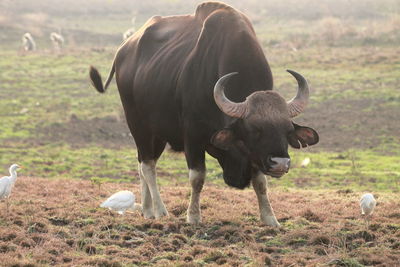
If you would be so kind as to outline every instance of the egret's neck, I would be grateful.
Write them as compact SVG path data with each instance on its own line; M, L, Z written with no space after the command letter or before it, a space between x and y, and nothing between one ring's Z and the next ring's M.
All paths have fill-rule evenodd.
M11 183L15 183L17 177L17 173L15 169L11 169L9 170L10 174L10 180L13 182Z

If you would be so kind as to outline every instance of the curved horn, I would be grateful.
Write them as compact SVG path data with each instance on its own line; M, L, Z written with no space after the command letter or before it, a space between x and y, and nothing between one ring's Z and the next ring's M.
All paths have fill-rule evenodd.
M297 94L294 98L287 102L290 117L292 118L297 116L304 111L308 103L309 95L309 87L306 79L300 74L296 72L291 70L287 70L288 72L294 76L298 83L298 89Z
M214 99L217 105L220 109L223 112L231 117L242 118L246 115L247 106L246 102L236 103L233 102L228 99L225 95L224 91L227 80L232 76L238 74L237 72L233 72L228 74L227 74L220 78L217 82L214 87Z

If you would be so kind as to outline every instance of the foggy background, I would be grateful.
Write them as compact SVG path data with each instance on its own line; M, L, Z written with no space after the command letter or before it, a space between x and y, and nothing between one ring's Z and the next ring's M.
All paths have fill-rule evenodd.
M249 16L259 34L259 38L265 43L271 45L283 44L293 46L308 46L316 44L339 45L382 44L387 45L399 43L400 21L399 15L400 1L396 0L338 0L334 1L322 0L271 0L267 1L249 0L245 1L233 0L224 1L232 5ZM197 5L204 1L184 0L155 0L151 1L123 0L70 0L66 1L46 0L27 1L23 0L0 0L0 41L1 47L11 47L19 44L21 35L28 30L34 36L39 48L49 48L48 35L51 31L61 32L65 37L69 47L78 47L90 45L103 46L120 45L122 32L132 27L138 29L150 16L159 15L192 14ZM130 21L135 17L134 26Z

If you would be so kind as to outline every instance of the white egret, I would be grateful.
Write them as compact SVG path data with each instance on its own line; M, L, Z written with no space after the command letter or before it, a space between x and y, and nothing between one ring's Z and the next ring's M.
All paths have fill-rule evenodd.
M54 32L53 31L50 35L50 40L52 41L54 49L59 50L61 49L64 43L64 38L61 34Z
M129 210L133 211L137 210L141 210L141 205L137 204L135 204L135 195L130 191L123 190L125 191L120 191L114 194L101 204L100 207L107 208L111 210L117 211L119 214L123 215L125 211Z
M361 214L364 216L367 223L367 227L368 227L370 218L373 212L376 205L376 201L374 197L371 193L365 193L361 198L360 202Z
M25 51L32 51L36 50L36 44L31 34L29 33L25 33L22 38L22 44Z
M309 166L310 160L310 159L311 158L307 157L302 161L301 166L303 168L305 168L308 164Z
M8 199L11 193L11 191L16 181L17 177L17 172L16 172L20 167L19 165L15 164L14 164L10 166L9 170L10 176L5 176L0 179L0 199L6 199L7 213L8 215L9 206Z
M123 34L123 41L127 40L127 39L135 33L135 29L133 28L126 30Z

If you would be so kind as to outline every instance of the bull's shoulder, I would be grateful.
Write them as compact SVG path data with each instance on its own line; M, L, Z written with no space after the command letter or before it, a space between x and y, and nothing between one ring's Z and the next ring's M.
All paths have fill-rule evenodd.
M205 2L197 6L195 14L196 19L201 20L199 21L204 21L209 15L217 10L235 11L234 10L234 8L226 4L219 2Z
M172 39L173 39L174 35L180 32L184 29L184 25L187 25L187 22L193 20L193 16L170 16L166 17L158 16L153 16L139 29L135 32L133 36L126 41L122 46L130 47L134 46L139 47L143 45L145 46L150 45L161 44Z
M186 15L188 16L171 16L165 17L157 16L152 18L150 22L145 24L143 31L141 35L141 41L145 41L147 40L151 41L162 42L167 41L174 37L176 34L180 34L185 29L185 25L189 22L193 20L193 16Z
M121 59L126 58L125 54L137 55L136 58L140 58L146 61L158 52L163 51L169 47L175 47L172 45L165 45L168 43L175 43L179 41L178 36L190 31L187 30L187 25L190 25L193 20L193 16L188 15L186 16L171 16L165 17L159 16L155 16L151 18L126 42L120 47L118 54L122 54Z
M243 13L228 5L218 2L207 2L198 6L196 11L195 18L203 24L203 34L210 31L214 34L222 31L225 33L234 32L249 31L253 31L251 23L249 19Z

